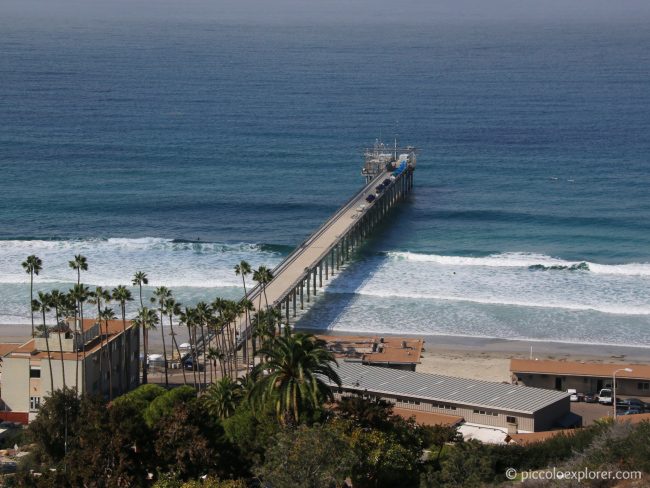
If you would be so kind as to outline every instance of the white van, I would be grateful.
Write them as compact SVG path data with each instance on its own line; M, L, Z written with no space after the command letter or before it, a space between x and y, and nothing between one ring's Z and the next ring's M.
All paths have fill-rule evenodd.
M613 400L612 395L612 390L607 388L605 389L601 389L598 395L598 402L602 404L606 404L611 405Z

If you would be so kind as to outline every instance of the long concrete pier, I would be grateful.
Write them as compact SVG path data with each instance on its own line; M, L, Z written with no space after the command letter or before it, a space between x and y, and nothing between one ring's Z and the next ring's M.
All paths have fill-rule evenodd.
M264 289L259 285L249 291L247 297L255 307L264 309L268 300L268 306L280 310L287 324L312 302L316 295L350 258L353 251L359 247L392 208L407 196L413 188L413 167L409 166L379 193L371 204L366 201L367 196L376 193L375 188L383 182L391 177L392 170L384 170L371 179L364 187L335 213L301 245L297 248L273 270L273 278ZM251 337L252 331L246 317L239 318L240 345Z

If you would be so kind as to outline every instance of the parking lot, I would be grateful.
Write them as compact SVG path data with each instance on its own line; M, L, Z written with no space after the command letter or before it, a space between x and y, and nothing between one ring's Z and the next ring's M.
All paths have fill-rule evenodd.
M605 417L613 417L613 407L596 403L572 402L571 405L571 412L581 416L583 426L588 426L594 423L594 421Z

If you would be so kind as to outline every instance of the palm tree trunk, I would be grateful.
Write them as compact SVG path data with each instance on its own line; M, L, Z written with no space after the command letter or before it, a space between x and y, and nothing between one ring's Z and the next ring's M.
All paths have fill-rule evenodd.
M186 374L181 355L174 332L173 328L173 324L172 314L169 315L170 322L169 320L170 326L170 331L172 338L172 344L173 348L175 348L178 355L181 367L183 378L184 385L188 384L187 383Z
M104 353L103 346L103 337L101 317L101 306L100 301L101 300L97 299L98 311L98 316L99 336L100 340L99 359L100 384L100 394L104 399L104 376L103 371L104 367L103 362Z
M85 348L84 329L83 316L83 304L80 300L79 304L80 318L80 328L82 348L82 359L81 372L82 390L84 394L86 393L85 372L85 361L86 357Z
M145 327L143 325L142 330L142 341L144 358L143 358L141 363L142 371L142 384L147 384L146 357L146 339L145 335L146 335ZM142 311L144 310L142 292L142 284L140 281L139 286L139 295L141 307L140 310Z
M73 338L73 342L75 351L75 389L78 396L79 393L78 381L79 377L79 349ZM78 301L75 305L74 314L73 321L74 319L74 328L76 333L77 325L78 308L79 304ZM77 335L73 333L73 337L77 337Z
M30 274L30 299L31 321L31 337L33 338L35 335L34 314L34 311L32 307L33 299L33 271L31 271Z
M49 369L50 373L50 379L51 387L50 394L51 396L54 392L53 376L51 359L50 355L49 340L49 333L47 329L46 322L45 311L44 308L42 312L43 316L43 321L44 331L46 342L46 348L48 360Z
M210 383L212 384L214 381L213 361L211 357L209 358L208 358L210 370Z
M56 335L58 335L58 339L60 350L60 358L62 370L62 381L64 391L66 389L65 372L64 362L62 344L61 334L60 332Z
M248 357L248 341L244 339L243 348L243 357L246 361ZM247 293L247 289L244 274L242 274L242 280L244 291L244 295L245 303L248 303ZM245 314L246 322L250 327L250 322L248 306L244 304L245 308ZM240 334L239 337L242 337L241 325L241 321L239 330Z
M223 332L224 336L224 340L226 343L227 373L231 378L234 370L233 366L235 357L234 354L234 348L232 342L231 325L232 327L233 323L229 322L226 324Z
M193 336L193 327L188 320L187 325L188 332L190 344L190 355L192 359L192 364L193 378L194 388L197 389L196 365L195 351L195 347L196 341L195 336Z
M222 378L226 376L224 360L222 354L219 358L219 361Z
M57 332L60 351L60 359L62 371L62 383L64 391L66 389L65 372L63 353L61 336L61 332ZM59 327L59 321L58 304L55 307L55 314L57 330Z
M268 311L268 300L266 292L266 283L264 283L263 286L263 292L265 300L266 308Z
M112 370L112 354L110 350L109 334L108 323L108 318L105 322L106 342L106 348L107 360L109 372L108 371L109 391L109 401L112 400L113 396ZM101 322L100 325L101 328Z
M147 362L148 350L148 330L144 324L142 328L143 338L143 347L142 370L142 380L143 384L147 384L147 380L148 366Z
M198 341L197 336L197 326L194 324L192 328L193 338L192 347L193 367L193 371L195 386L200 391L200 373L198 369L199 367L198 360L198 356L196 348L196 345Z
M123 300L120 304L121 306L123 329L122 340L124 344L123 350L123 354L124 380L124 384L122 381L122 376L120 376L120 381L121 393L125 393L129 389L130 371L128 359L129 355L127 351L127 348L129 344L126 337L126 328L125 307L125 303Z
M165 339L164 328L164 324L163 317L162 304L161 302L160 317L160 326L162 339L163 353L164 366L165 376L165 385L167 389L169 387L168 378L168 370Z
M201 319L200 324L202 336L203 348L204 363L203 380L203 387L208 384L207 383L207 361L206 363L207 353L205 337L205 331L203 322Z

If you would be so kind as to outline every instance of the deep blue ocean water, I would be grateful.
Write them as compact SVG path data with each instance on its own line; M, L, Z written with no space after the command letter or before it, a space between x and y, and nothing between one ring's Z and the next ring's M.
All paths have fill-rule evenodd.
M521 339L650 345L650 32L643 23L592 23L522 24L490 23L398 25L277 25L222 24L206 21L35 22L5 17L0 26L0 323L27 323L28 277L19 266L24 257L35 252L46 266L36 283L39 288L65 287L76 278L66 263L77 252L87 256L91 267L84 279L88 284L128 284L135 270L147 270L153 285L168 284L185 303L220 295L236 297L242 289L231 268L241 259L274 266L361 186L362 149L380 136L420 147L414 194L383 225L350 268L333 282L326 295L300 322L306 327L480 336Z

